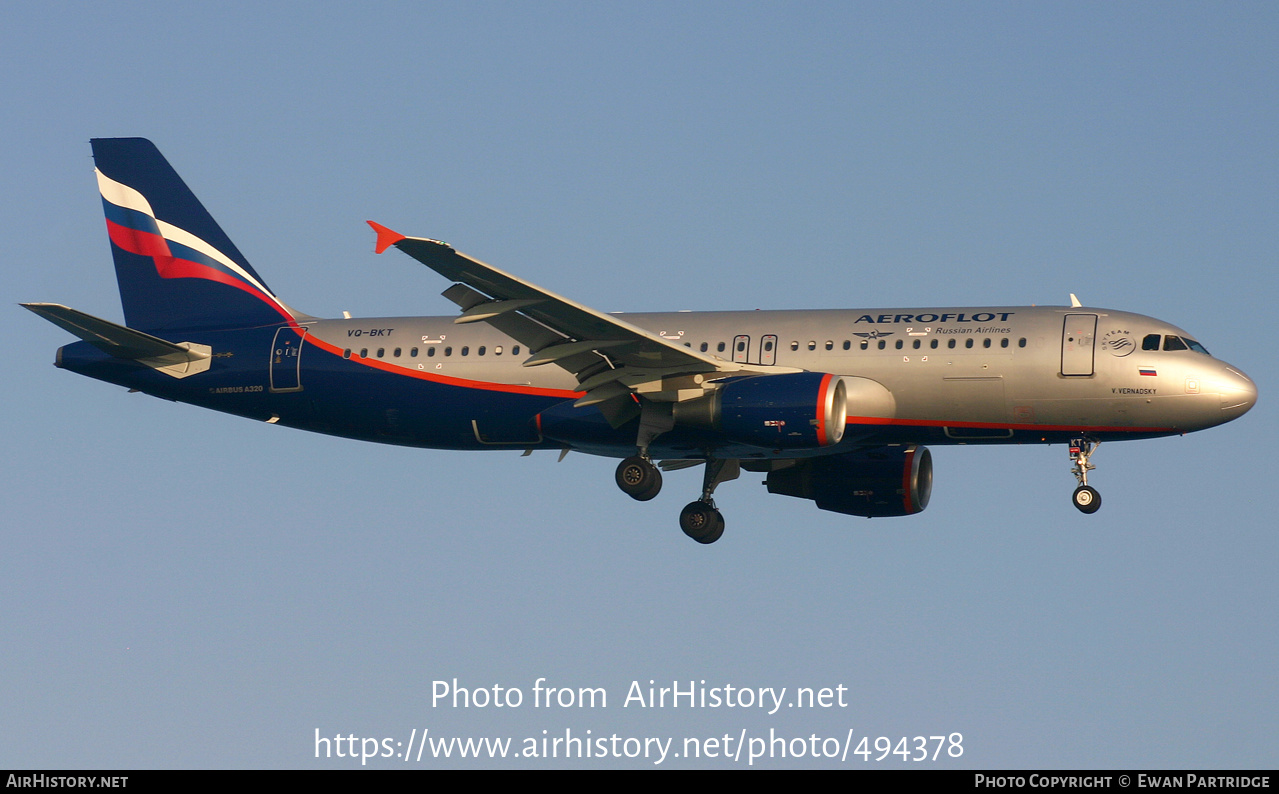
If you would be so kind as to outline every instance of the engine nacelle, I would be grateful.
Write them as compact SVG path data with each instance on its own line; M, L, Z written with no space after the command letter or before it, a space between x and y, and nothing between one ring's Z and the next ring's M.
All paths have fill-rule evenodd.
M931 494L933 471L930 451L922 446L904 447L882 447L845 454L801 460L793 467L770 472L766 481L768 492L815 500L818 509L868 517L908 516L926 509Z
M739 378L728 381L720 388L704 397L674 404L673 416L677 424L707 428L719 432L732 441L775 449L793 449L814 448L837 444L842 439L847 415L848 390L846 377L814 372L802 372Z
M715 430L731 441L773 449L810 449L837 444L843 438L849 408L859 416L889 418L895 415L895 399L882 384L867 378L810 372L745 377L728 380L718 389L703 397L673 404L673 417L678 424Z

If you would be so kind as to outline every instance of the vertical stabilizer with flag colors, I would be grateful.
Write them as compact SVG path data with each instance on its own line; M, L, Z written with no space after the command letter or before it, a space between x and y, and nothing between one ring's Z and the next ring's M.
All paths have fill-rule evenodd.
M253 327L295 322L300 316L282 303L270 290L150 140L139 138L92 139L98 186L101 193L126 323L131 327L151 331L196 328Z

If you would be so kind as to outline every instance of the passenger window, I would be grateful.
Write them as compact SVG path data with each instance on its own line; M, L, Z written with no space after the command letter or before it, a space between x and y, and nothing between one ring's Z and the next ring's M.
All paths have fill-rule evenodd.
M444 354L446 357L452 355L452 348L453 347L449 346L444 348Z
M520 346L515 344L512 348L512 355L519 355L520 353Z
M974 340L971 338L965 339L965 348L970 349L974 346Z
M351 350L349 349L345 349L343 353L343 358L348 360L351 356Z
M868 340L862 340L860 343L860 350L864 350L868 349L869 345Z
M500 346L495 346L494 350L494 354L497 355L501 355L503 350L502 346L498 345Z
M433 346L427 348L427 356L432 358L435 354L436 348Z
M702 342L699 348L701 353L702 352L707 352L708 350L708 343L704 342Z
M939 340L933 338L930 342L930 349L937 349L939 345Z
M886 348L886 341L881 339L878 343L878 349L882 350Z
M983 348L990 348L992 341L990 338L983 338Z
M829 351L833 349L834 344L832 340L827 340L825 344L825 349Z
M1155 351L1159 350L1161 337L1159 334L1148 334L1143 338L1142 347L1142 351Z
M895 344L895 348L899 350L903 348L904 344L904 340L898 339Z
M796 352L799 348L799 341L791 341L791 350ZM721 349L722 351L722 344Z
M411 349L410 353L410 357L417 357L419 353L419 348L415 347Z
M725 348L725 343L720 341L717 345L717 352L724 352Z
M402 352L401 348L395 348L394 351L393 356L397 358L401 357L401 352Z
M956 346L956 340L952 338L948 340L948 345L947 345L949 349L954 349Z
M737 352L744 352L746 348L746 341L738 341L735 346Z
M379 358L383 358L385 353L385 352L384 348L379 348L377 351L376 356Z
M486 347L481 345L478 349L477 354L480 356L484 356L486 352Z
M359 357L363 359L368 357L368 350L366 349L361 349Z
M1005 337L1001 339L1000 348L1009 348L1009 338Z
M851 349L851 341L849 340L844 340L843 345L843 349L847 351Z
M772 339L766 339L764 346L765 352L772 352L774 348L774 343ZM702 347L705 349L705 346Z
M469 354L469 346L463 346L460 352L462 356L468 356Z
M1187 350L1188 346L1182 341L1180 337L1173 335L1167 335L1164 339L1164 351L1172 351Z
M810 340L807 346L808 350L813 351L816 349L816 344L815 340Z
M1019 338L1018 344L1019 348L1025 348L1027 343L1026 338L1022 337L1024 338Z
M916 339L914 340L913 341L913 349L917 349L916 350L920 349L921 345L921 340L917 339Z

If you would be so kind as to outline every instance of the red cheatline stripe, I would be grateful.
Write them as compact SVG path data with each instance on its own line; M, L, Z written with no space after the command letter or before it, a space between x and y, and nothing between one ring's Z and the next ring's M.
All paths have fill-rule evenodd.
M393 374L415 378L457 387L537 396L556 397L563 399L575 399L581 397L584 392L497 383L446 376L429 371L410 368L375 359L352 357L348 361ZM341 358L346 348L338 347L313 335L306 335L307 342ZM294 327L300 333L302 329Z
M910 427L943 427L989 429L1005 429L1035 431L1107 431L1130 432L1178 432L1175 428L1167 427L1053 425L1043 424L1009 423L998 423L940 420L906 419L875 417L847 416L845 421L850 424L863 425L884 425Z

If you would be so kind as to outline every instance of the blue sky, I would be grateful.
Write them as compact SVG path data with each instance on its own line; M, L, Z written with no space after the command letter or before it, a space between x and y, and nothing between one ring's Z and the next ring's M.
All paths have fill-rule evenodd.
M1276 369L1268 330L1275 300L1279 10L1272 4L225 3L196 9L158 3L51 4L10 9L0 39L8 152L0 216L10 264L3 271L5 493L0 588L0 767L352 767L351 759L315 759L315 733L364 737L577 735L893 737L963 733L963 756L930 762L764 758L759 766L1274 767L1279 655L1271 485ZM433 237L603 311L1064 303L1072 291L1088 304L1146 313L1179 325L1258 381L1260 404L1239 422L1188 437L1103 445L1092 480L1106 499L1096 516L1078 515L1064 447L935 448L936 486L927 512L905 520L855 520L765 492L751 474L718 490L728 532L710 548L687 541L674 518L700 486L697 470L670 474L657 500L635 504L612 485L613 462L577 455L464 454L391 448L299 433L156 400L52 368L53 351L70 338L15 304L51 300L121 320L87 139L120 135L152 138L279 296L312 315L451 314L442 279L403 256L374 257L367 217L409 234ZM623 708L629 684L648 680L743 687L847 687L848 706L808 710ZM465 709L431 705L432 681L531 689L540 676L557 686L605 688L610 704L597 709ZM375 767L653 766L652 759L522 760L370 762ZM662 766L744 767L719 759L668 759Z

